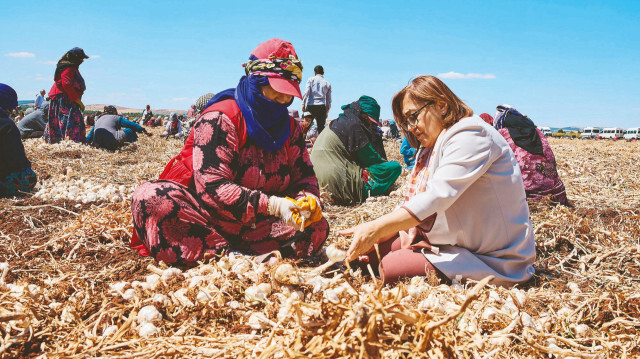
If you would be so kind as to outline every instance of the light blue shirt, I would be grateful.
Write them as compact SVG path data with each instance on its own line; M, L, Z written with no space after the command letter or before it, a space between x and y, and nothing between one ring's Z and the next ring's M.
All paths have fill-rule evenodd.
M313 77L309 78L306 84L305 90L302 101L304 105L325 105L328 112L331 106L331 84L320 74L318 74Z
M44 97L39 93L38 94L35 101L35 108L41 108L44 101Z

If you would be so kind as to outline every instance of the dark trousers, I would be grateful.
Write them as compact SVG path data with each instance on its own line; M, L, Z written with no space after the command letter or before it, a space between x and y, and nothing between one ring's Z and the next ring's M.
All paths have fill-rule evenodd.
M327 112L326 105L307 105L305 110L310 112L316 121L318 134L324 129L327 116Z

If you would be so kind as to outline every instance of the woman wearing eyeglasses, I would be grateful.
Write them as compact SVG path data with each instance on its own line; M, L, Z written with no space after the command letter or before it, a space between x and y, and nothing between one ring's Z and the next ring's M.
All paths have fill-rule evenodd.
M358 101L342 106L343 113L328 126L329 131L322 131L315 142L311 155L311 160L321 188L326 188L331 195L334 202L340 204L349 204L360 203L369 197L384 194L395 182L401 173L402 167L398 162L386 160L386 155L382 139L377 130L379 124L380 107L374 98L367 96L361 96Z
M353 235L352 243L347 253L347 260L366 260L377 265L380 274L387 284L407 277L429 275L429 271L435 272L442 280L452 279L459 275L466 279L479 280L493 274L492 284L507 286L527 281L534 274L535 243L521 174L514 155L504 138L494 129L473 113L442 81L432 76L420 76L394 96L392 104L395 119L414 147L419 147L415 166L407 180L405 201L398 209L375 220L341 231L341 235ZM373 244L378 244L382 260L379 264Z

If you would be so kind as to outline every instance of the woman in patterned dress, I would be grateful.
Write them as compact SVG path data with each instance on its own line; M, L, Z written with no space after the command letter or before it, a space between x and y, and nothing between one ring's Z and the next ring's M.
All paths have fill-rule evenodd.
M545 136L528 117L522 114L509 105L502 105L497 107L497 111L494 121L494 126L505 139L514 153L521 171L527 199L536 201L548 197L554 202L565 205L569 205L564 185L557 171L555 156Z
M145 183L137 188L132 199L134 230L131 246L143 255L150 255L167 263L188 264L232 250L253 254L264 254L278 249L283 256L304 257L318 253L328 235L328 222L322 217L318 184L306 148L302 130L288 114L287 107L293 102L293 96L301 98L299 86L302 66L291 43L278 39L272 39L259 45L252 53L237 87L219 93L208 102L198 119L181 153L169 163L159 180ZM305 200L309 210L306 223L295 219L302 214L300 204L294 200Z
M67 52L58 62L54 77L54 83L49 93L50 101L50 107L44 134L45 141L49 143L56 143L66 138L76 142L85 143L86 129L83 116L84 106L81 100L84 92L86 88L84 80L78 69L80 64L88 57L81 48L75 47Z

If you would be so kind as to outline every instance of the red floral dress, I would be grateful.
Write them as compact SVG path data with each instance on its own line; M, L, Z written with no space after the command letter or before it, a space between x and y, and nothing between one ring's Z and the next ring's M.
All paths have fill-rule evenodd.
M287 225L278 218L268 214L267 207L269 195L298 198L308 195L319 197L318 183L306 147L301 127L295 125L287 145L274 152L265 151L254 145L250 139L239 149L236 128L230 119L221 112L210 112L199 119L195 125L193 156L194 187L186 187L171 181L161 180L144 183L135 190L132 201L132 211L135 231L155 259L171 263L188 264L206 257L219 254L224 250L238 250L250 254L261 254L278 249L285 244L295 242L295 254L299 257L311 255L318 251L328 236L329 226L325 218L300 232Z

